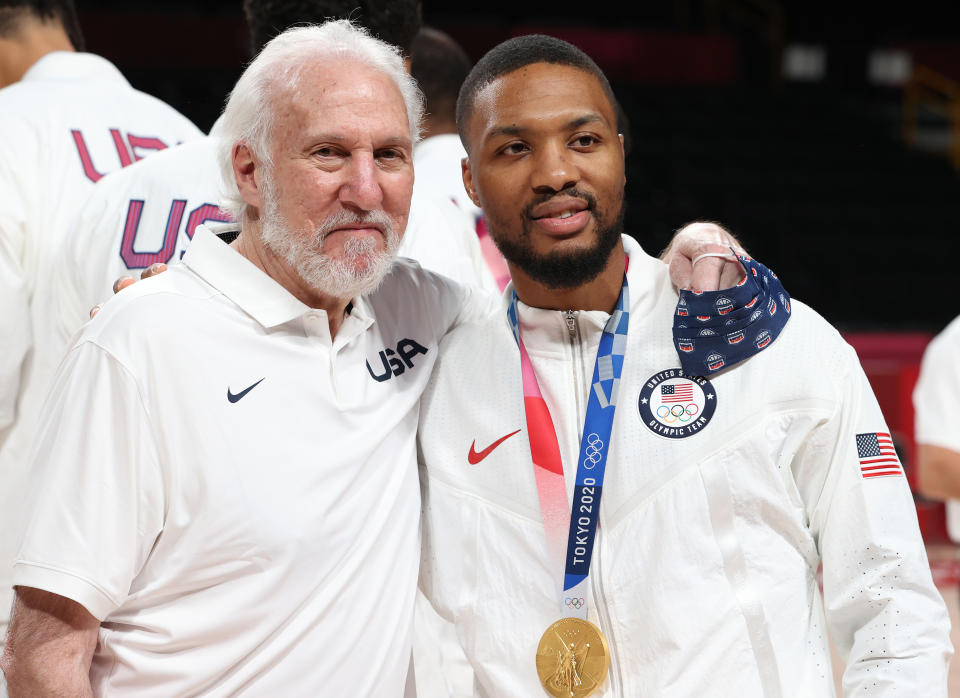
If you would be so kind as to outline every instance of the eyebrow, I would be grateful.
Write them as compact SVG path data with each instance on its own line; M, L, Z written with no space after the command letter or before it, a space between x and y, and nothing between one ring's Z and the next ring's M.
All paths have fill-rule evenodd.
M606 120L600 114L592 112L576 118L563 125L564 130L571 130L576 129L588 124L598 122L606 123ZM514 136L521 135L528 129L517 125L509 125L505 126L499 126L492 129L485 135L488 138L499 136Z
M391 135L384 138L378 142L377 147L402 147L410 149L413 145L410 137L408 133ZM312 144L316 144L325 142L344 143L354 139L351 137L343 134L333 133L319 133L308 136L307 140Z

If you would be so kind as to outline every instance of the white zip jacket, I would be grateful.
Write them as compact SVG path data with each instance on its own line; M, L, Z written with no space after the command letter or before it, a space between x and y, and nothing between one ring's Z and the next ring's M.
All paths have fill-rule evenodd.
M827 631L847 661L843 690L847 696L945 697L948 658L952 654L946 608L932 581L908 484L897 462L876 477L869 443L889 432L854 352L822 318L799 302L778 341L745 363L703 381L684 378L670 337L676 298L665 266L624 237L629 259L630 327L591 569L589 616L608 639L613 664L599 696L623 698L697 697L818 698L834 695ZM460 326L447 336L421 408L420 442L424 496L424 542L420 585L440 614L452 620L476 675L478 695L500 698L545 696L533 663L541 633L559 617L560 570L551 570L526 432L519 355L506 315L510 286L499 309L484 320ZM588 388L606 312L550 312L519 305L520 329L556 428L570 499ZM823 594L818 587L817 569L823 563Z

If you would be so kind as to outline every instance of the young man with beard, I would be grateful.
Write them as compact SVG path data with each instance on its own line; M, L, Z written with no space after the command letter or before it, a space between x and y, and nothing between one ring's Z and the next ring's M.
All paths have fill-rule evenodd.
M116 694L184 695L400 696L407 673L419 552L419 503L415 448L418 405L442 336L456 321L470 293L406 260L391 265L408 217L422 98L398 50L341 21L286 31L268 45L238 81L223 115L220 163L232 188L226 200L242 229L231 246L200 227L182 264L117 296L84 328L62 364L40 424L33 463L31 515L15 566L16 602L3 664L12 696Z
M747 696L761 698L834 695L827 630L846 661L845 695L946 697L949 620L930 574L908 484L897 461L885 458L888 429L852 349L811 309L786 297L769 271L743 257L750 274L730 293L676 295L665 266L621 233L625 177L610 85L590 58L564 41L528 35L502 43L477 63L461 90L456 119L468 155L463 182L509 264L513 281L499 308L448 333L422 404L419 440L424 498L424 539L420 586L441 614L452 621L476 673L479 695L503 698L540 696ZM763 350L733 368L730 355L746 344ZM700 357L678 366L677 349ZM817 569L823 563L823 594L818 588ZM744 293L746 309L733 308Z

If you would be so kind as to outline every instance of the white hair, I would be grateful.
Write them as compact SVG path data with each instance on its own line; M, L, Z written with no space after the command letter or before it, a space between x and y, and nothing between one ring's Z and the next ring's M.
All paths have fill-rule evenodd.
M273 164L269 142L275 118L276 99L279 94L295 92L304 70L325 60L354 59L382 72L395 83L405 102L412 143L419 141L421 120L424 109L424 98L416 82L405 69L403 57L399 49L371 36L367 30L346 20L337 20L318 25L302 26L286 30L271 40L248 66L231 92L223 113L217 123L220 142L217 149L224 189L220 207L240 221L248 205L241 196L235 181L232 159L234 145L244 143L258 160L270 170Z

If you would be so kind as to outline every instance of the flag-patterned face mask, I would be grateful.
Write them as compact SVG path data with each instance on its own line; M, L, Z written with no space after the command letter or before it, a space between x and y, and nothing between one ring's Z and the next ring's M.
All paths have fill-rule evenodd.
M687 374L706 376L741 362L766 348L777 338L790 316L790 298L775 274L763 265L749 258L737 256L746 271L746 276L734 287L713 292L697 292L681 289L673 326L673 334L681 365Z

